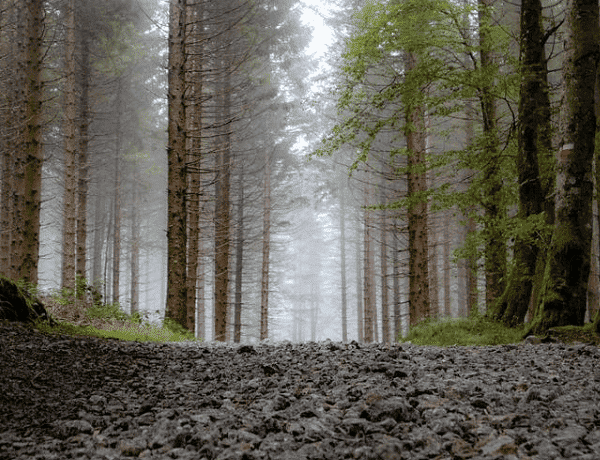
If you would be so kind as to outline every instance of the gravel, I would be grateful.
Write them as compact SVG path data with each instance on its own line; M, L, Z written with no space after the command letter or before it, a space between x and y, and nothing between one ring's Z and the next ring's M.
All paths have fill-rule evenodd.
M132 457L159 459L284 459L293 460L316 459L600 459L600 370L596 370L600 351L593 345L538 344L447 348L329 342L296 344L286 343L252 345L146 344L83 337L51 336L11 323L0 324L0 459L118 459Z

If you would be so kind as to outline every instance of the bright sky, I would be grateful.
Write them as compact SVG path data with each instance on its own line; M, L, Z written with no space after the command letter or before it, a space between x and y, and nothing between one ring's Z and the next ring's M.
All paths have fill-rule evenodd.
M325 25L321 16L327 15L328 9L324 4L324 0L303 0L303 11L302 20L313 27L313 38L308 50L308 54L315 55L316 58L321 58L326 51L328 46L332 44L334 38L331 29Z

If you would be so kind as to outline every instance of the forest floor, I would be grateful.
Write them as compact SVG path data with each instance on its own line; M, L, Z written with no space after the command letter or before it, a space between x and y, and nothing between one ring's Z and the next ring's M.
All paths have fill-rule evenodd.
M81 336L49 335L29 327L5 322L0 325L0 459L116 459L134 457L161 459L390 459L600 459L600 349L589 343L514 344L484 347L443 347L325 342L300 344L220 345L197 343L140 343Z

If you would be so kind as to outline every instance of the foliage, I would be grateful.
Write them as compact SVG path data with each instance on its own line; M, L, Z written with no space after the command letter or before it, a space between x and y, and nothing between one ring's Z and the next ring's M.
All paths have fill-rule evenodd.
M411 329L410 333L405 337L398 340L402 342L410 342L417 345L454 346L493 345L521 342L524 328L509 328L480 316L476 315L469 318L460 318L426 319Z
M68 322L59 321L57 325L52 327L41 321L36 323L36 328L45 333L50 334L89 336L104 338L110 338L129 341L150 342L171 342L196 340L188 334L182 334L174 332L166 328L156 327L148 324L130 323L123 324L116 328L104 329L88 325L84 326L72 324Z

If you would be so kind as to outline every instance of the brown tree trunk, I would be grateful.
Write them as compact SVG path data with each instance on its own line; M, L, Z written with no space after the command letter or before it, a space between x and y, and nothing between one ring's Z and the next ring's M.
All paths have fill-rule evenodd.
M122 151L123 136L122 119L123 108L121 103L123 95L122 83L122 77L118 79L116 121L115 132L116 136L115 143L114 174L113 231L113 252L112 281L113 285L112 290L112 296L113 302L118 303L120 299L120 274L121 252L121 220L122 216L121 201L121 171L120 158Z
M166 317L172 319L183 327L186 327L186 307L187 293L186 270L186 250L187 246L186 225L186 155L185 151L186 143L186 129L184 97L185 93L185 45L184 41L186 0L170 0L169 21L168 103L168 143L167 147L168 173L168 185L167 252L167 276Z
M62 282L62 287L74 291L75 287L76 237L76 219L77 215L76 202L78 180L77 161L77 149L78 145L77 128L76 83L76 23L75 0L69 0L66 6L66 14L65 65L64 110L65 115L64 138L64 186L63 209Z
M526 219L544 211L545 198L540 177L539 158L547 153L543 151L548 148L544 143L545 127L551 124L548 90L542 7L541 0L523 0L521 7L521 69L522 75L520 92L517 166L519 181L519 218ZM514 261L507 288L494 314L497 319L501 319L507 326L515 326L523 323L530 304L539 249L546 246L548 242L534 240L530 237L516 239L514 249Z
M356 251L355 249L356 257L356 282L357 316L357 336L359 344L364 342L364 324L363 285L362 281L364 280L364 262L361 268L361 263L364 259L364 245L361 249L361 240L364 241L361 237L364 232L364 227L361 233L360 225L356 225ZM360 222L361 220L359 216L356 220ZM364 224L364 219L362 223Z
M262 258L261 283L261 305L260 328L260 340L268 339L268 308L269 286L270 248L271 218L271 159L267 153L265 165L263 208L263 232L262 237L263 241Z
M484 147L490 158L483 172L487 189L483 204L486 216L484 233L485 237L485 268L486 290L486 305L489 309L497 298L501 296L505 288L506 262L507 256L505 239L500 228L499 221L505 217L505 210L502 204L501 192L503 187L503 182L500 169L499 142L497 130L496 108L497 102L492 90L494 83L493 77L488 77L488 81L484 82L480 90L480 100L483 119ZM496 64L496 60L492 50L494 45L492 36L489 30L491 23L491 12L496 0L478 0L479 6L479 35L480 43L481 67L485 72L492 73Z
M380 210L381 215L380 228L381 235L380 242L380 255L381 277L381 302L382 308L381 312L382 336L382 340L385 344L390 342L389 308L388 268L387 260L388 254L387 246L388 244L387 238L389 229L388 226L387 210ZM382 190L381 197L381 202L385 204L385 194Z
M427 189L427 173L420 171L425 163L426 144L425 139L425 115L422 107L410 103L406 110L406 124L405 133L407 142L408 158L408 196L418 200L408 208L409 291L409 303L410 325L414 325L430 316L428 252L428 226L427 203L421 196ZM417 57L411 53L407 53L406 58L407 73L414 69L417 63Z
M593 177L592 168L595 147L596 119L594 107L594 89L599 57L600 27L599 7L597 0L570 0L566 12L565 60L563 70L564 92L561 108L561 147L557 157L556 205L555 224L550 245L539 306L531 325L531 331L536 334L543 334L551 327L567 325L582 325L585 317L587 287L590 269L592 226Z
M364 256L363 260L364 290L364 340L367 344L374 341L374 330L376 326L374 320L374 311L376 303L374 276L374 251L372 247L373 239L372 234L373 230L372 211L367 207L370 205L371 185L366 183L364 215Z
M23 208L17 228L19 235L17 239L20 245L16 253L18 264L17 278L37 285L38 279L39 244L40 225L41 193L43 153L42 148L42 85L41 81L42 65L42 45L45 13L43 0L26 0L25 12L26 20L26 33L27 39L25 72L26 88L25 92L27 100L25 113L24 154L25 159L21 192L23 199Z
M241 340L241 321L243 286L242 282L243 274L244 227L244 170L243 160L240 165L239 190L239 196L237 220L236 243L236 261L235 284L235 300L234 323L234 342L238 344Z
M83 31L81 55L81 93L79 103L79 114L80 118L79 135L78 180L77 225L77 239L76 250L77 254L76 267L76 274L81 278L86 278L87 248L87 214L88 182L88 154L90 114L89 109L89 90L91 70L90 66L89 45L89 37Z
M347 330L347 299L346 258L346 251L345 220L346 208L345 191L341 187L340 196L340 244L341 266L341 310L342 332L342 340L344 343L348 341Z

